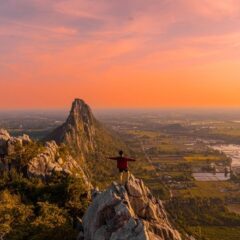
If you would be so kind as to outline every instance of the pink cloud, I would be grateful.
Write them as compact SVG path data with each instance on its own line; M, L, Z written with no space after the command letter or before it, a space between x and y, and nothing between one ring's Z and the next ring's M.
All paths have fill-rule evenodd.
M207 71L216 70L219 65L224 72L223 59L226 65L226 72L230 69L229 62L234 64L239 63L240 49L239 8L238 0L221 0L217 1L207 0L171 0L165 1L151 0L113 1L103 0L99 1L77 0L59 1L41 0L35 1L25 0L21 2L14 0L9 0L0 10L0 38L1 42L0 51L0 87L6 90L11 87L21 90L23 94L28 94L24 87L28 84L30 90L37 96L42 95L48 86L55 87L63 95L66 89L66 95L69 99L79 91L83 94L89 93L90 99L97 99L99 87L104 86L105 95L111 92L117 92L120 86L129 86L130 93L140 93L147 97L143 90L152 91L156 97L166 79L171 79L170 83L166 88L169 92L180 78L195 90L194 85L189 83L194 76L199 80L198 74L202 72L201 67ZM208 75L208 81L216 81L219 75L214 76ZM43 87L39 94L35 85L40 83ZM150 97L149 104L155 100ZM137 85L140 89L134 89ZM129 99L133 100L129 95Z
M221 19L225 17L235 17L240 15L240 5L238 0L220 0L216 1L208 0L204 0L200 1L196 0L183 0L182 3L194 12L204 17L216 20Z

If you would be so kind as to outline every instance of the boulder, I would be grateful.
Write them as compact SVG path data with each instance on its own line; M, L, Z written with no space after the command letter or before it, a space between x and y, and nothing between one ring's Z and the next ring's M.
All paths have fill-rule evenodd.
M125 185L120 185L114 182L110 187L103 192L95 193L93 195L93 199L92 203L87 210L83 218L83 234L85 240L155 240L181 240L181 237L178 231L173 228L168 220L167 214L161 201L156 199L151 193L149 189L144 185L143 181L138 179L131 175L128 181Z

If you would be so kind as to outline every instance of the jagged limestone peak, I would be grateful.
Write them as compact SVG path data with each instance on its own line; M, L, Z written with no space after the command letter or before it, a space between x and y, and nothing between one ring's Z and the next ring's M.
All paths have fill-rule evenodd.
M88 124L93 124L94 118L91 110L89 106L81 99L75 99L72 104L71 110L69 115L67 121L68 124L72 124L78 127L79 123Z
M91 240L171 240L182 240L179 232L172 227L169 221L164 207L161 201L155 198L150 191L145 185L142 180L138 179L131 175L129 179L125 185L121 185L115 182L103 192L95 192L92 203L87 210L83 218L83 226L84 232L79 234L80 238L78 239Z

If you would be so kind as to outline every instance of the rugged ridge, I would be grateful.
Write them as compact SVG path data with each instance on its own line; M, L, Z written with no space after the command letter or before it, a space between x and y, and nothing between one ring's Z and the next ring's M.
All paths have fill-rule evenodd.
M47 136L46 141L54 140L58 145L65 144L69 148L71 153L77 161L79 161L86 172L94 179L98 182L100 177L101 180L106 179L106 176L112 176L114 171L113 165L108 164L108 160L105 159L111 155L115 155L118 150L121 149L128 151L127 146L120 140L116 134L112 132L100 123L94 116L90 108L83 100L79 99L75 99L72 104L71 110L67 119L65 123L64 123ZM98 168L95 168L97 164Z
M32 143L32 141L28 135L24 134L22 136L14 137L9 134L7 130L3 129L0 129L0 172L4 171L8 171L10 170L12 166L16 166L18 161L14 160L10 161L6 159L6 156L11 156L15 154L25 148Z
M13 137L4 129L0 129L0 154L2 158L2 161L0 161L0 171L9 171L13 168L20 169L26 169L26 173L29 178L33 177L42 179L46 180L54 174L58 173L66 175L70 175L82 179L86 186L91 190L92 186L85 174L79 162L77 162L66 150L63 155L60 148L55 141L50 141L46 142L43 146L38 146L35 142L35 145L30 145L34 143L29 136L24 134L23 136ZM34 156L30 159L25 162L23 158L24 153L35 146L35 148ZM26 166L20 166L24 164Z
M81 154L88 153L94 150L94 137L96 133L96 129L97 121L93 115L90 108L83 100L79 99L75 99L72 105L70 113L65 123L53 131L46 139L55 140L57 144L64 143L71 147L78 153L83 153Z
M129 181L123 186L114 182L108 189L103 192L96 191L93 195L93 201L87 210L83 218L83 232L80 233L78 239L91 240L182 240L179 232L172 227L169 221L164 207L161 201L156 199L142 181L131 175Z
M14 153L17 148L20 148L32 142L32 141L28 135L24 134L22 136L14 137L10 136L10 135L7 130L3 129L0 129L0 154L3 155L10 155Z
M36 177L44 179L46 179L56 173L61 173L61 174L74 176L82 179L86 186L90 189L93 188L91 184L88 180L86 176L79 163L69 154L64 154L66 155L62 158L60 153L59 146L58 146L55 141L49 141L51 142L46 142L44 148L41 153L37 154L37 156L31 159L28 164L27 167L27 172L29 177Z

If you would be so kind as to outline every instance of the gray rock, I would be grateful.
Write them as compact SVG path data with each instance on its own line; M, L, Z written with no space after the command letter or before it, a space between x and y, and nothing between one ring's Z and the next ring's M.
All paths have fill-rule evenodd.
M0 129L0 140L8 141L6 140L10 139L10 135L7 130L4 129Z
M0 129L0 154L9 155L10 155L14 154L17 150L19 151L25 145L31 142L31 140L29 136L25 134L23 134L23 136L14 137L10 136L10 135L7 130L3 129Z
M153 197L150 191L141 180L137 179L132 175L124 187L114 182L108 189L103 192L95 193L93 201L87 210L83 218L84 238L86 240L141 240L181 240L181 236L171 225L168 220L167 215L161 201L158 200Z
M24 134L22 134L24 135L20 137L22 140L22 144L25 145L26 145L32 142L32 141L28 135Z
M67 155L64 159L58 157L59 155L59 148L55 141L45 142L45 146L44 150L35 157L29 161L28 166L28 175L31 177L36 177L44 179L46 179L51 176L54 172L61 172L68 175L73 175L77 177L81 177L84 181L87 186L91 189L92 187L87 178L80 165L77 161L73 159L71 155Z
M79 99L75 99L73 103L72 102L72 107L69 115L65 123L52 132L47 138L47 140L52 139L50 140L55 140L58 144L62 143L66 143L67 145L72 146L78 155L82 155L81 158L84 159L84 154L88 153L94 150L94 140L96 132L96 120L94 117L90 108L83 100Z
M8 134L7 130L4 129L0 129L0 154L4 154L3 155L7 154L7 142L9 141L10 137L9 132Z

